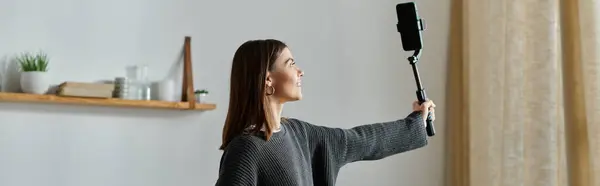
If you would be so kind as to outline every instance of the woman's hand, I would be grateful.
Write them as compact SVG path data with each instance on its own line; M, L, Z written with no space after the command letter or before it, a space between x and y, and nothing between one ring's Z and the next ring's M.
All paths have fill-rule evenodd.
M421 112L423 117L424 125L426 125L426 120L429 112L431 112L431 119L434 120L435 120L435 110L434 112L435 104L430 100L427 101L421 104L417 101L413 102L413 111L419 111Z

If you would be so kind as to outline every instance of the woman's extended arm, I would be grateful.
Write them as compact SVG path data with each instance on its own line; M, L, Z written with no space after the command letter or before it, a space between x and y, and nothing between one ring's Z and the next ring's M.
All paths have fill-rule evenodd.
M345 144L336 148L344 149L344 156L342 163L348 163L361 160L378 160L396 154L419 148L427 145L427 138L425 126L420 112L413 112L408 117L394 121L359 126L349 129L342 130Z
M314 125L303 122L309 135L307 136L313 145L317 150L315 152L321 153L334 163L339 167L352 162L364 160L376 160L400 153L426 146L428 142L423 116L420 111L414 111L405 118L393 121L387 122L362 125L347 129L335 128Z

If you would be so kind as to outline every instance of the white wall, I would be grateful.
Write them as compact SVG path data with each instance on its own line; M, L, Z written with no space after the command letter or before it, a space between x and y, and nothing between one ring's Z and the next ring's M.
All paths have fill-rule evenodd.
M211 89L211 99L219 105L217 110L204 113L29 104L0 103L0 185L5 186L122 186L213 185L216 179L221 151L217 150L228 101L228 79L230 71L230 61L236 48L246 40L260 38L278 38L288 43L299 64L305 70L304 87L305 100L287 105L284 114L327 126L346 127L401 118L410 113L410 103L416 99L413 77L406 58L410 54L402 51L399 36L395 29L396 18L394 5L401 1L372 1L362 0L328 1L242 1L132 0L128 1L106 0L87 1L65 0L44 1L40 0L2 0L0 4L0 58L5 60L18 52L42 49L52 56L51 69L53 82L58 83L66 80L95 81L125 75L125 66L140 63L150 64L152 79L162 79L177 59L185 36L191 35L196 86ZM401 185L422 186L443 185L444 154L444 100L446 55L449 23L449 0L439 1L418 1L421 16L426 19L425 48L420 68L429 97L437 102L438 108L437 134L425 148L377 161L354 163L342 169L337 185L352 186L372 185L383 186ZM18 82L10 75L4 90L14 90Z

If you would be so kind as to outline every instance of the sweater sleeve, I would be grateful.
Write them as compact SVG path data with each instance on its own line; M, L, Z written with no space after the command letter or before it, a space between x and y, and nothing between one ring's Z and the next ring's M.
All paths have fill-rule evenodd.
M359 126L342 131L345 139L345 143L335 148L344 149L344 154L343 163L348 163L363 160L376 160L400 153L420 148L427 145L427 136L423 120L420 112L413 112L406 118L393 121Z
M258 147L251 140L242 138L231 141L223 154L221 158L218 179L215 185L218 186L256 186L258 179L257 172L258 170L257 159L259 155Z
M393 121L362 125L347 129L331 128L313 125L308 125L313 135L311 140L321 149L328 149L330 158L339 167L352 162L366 160L375 160L382 159L389 156L419 148L427 145L427 137L425 128L422 117L420 112L413 112L405 118Z

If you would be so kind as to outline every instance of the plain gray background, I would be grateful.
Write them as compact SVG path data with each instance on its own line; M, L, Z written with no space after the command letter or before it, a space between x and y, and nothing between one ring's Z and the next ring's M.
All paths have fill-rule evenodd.
M184 36L191 35L196 88L208 88L211 93L209 99L218 105L216 110L202 113L192 112L12 103L0 103L0 186L202 186L213 185L217 177L221 131L227 109L231 59L237 47L248 39L276 38L288 43L298 63L305 71L303 82L304 100L284 106L284 115L299 118L318 125L348 128L358 125L404 118L410 111L416 88L407 58L411 54L401 50L400 37L395 28L396 20L395 5L403 1L331 0L276 1L272 0L254 1L128 0L95 0L89 1L67 0L1 0L0 5L0 67L12 68L6 61L19 52L43 50L51 56L50 72L53 82L110 80L117 76L124 76L126 66L145 63L149 65L151 78L156 81L166 78L180 56ZM444 146L444 105L450 0L417 1L420 15L425 19L427 29L424 35L425 49L419 66L429 97L437 103L437 136L431 139L428 147L377 161L353 163L343 168L339 176L338 185L345 186L439 186L443 185L445 153ZM18 76L4 68L3 82L7 91L18 89Z

